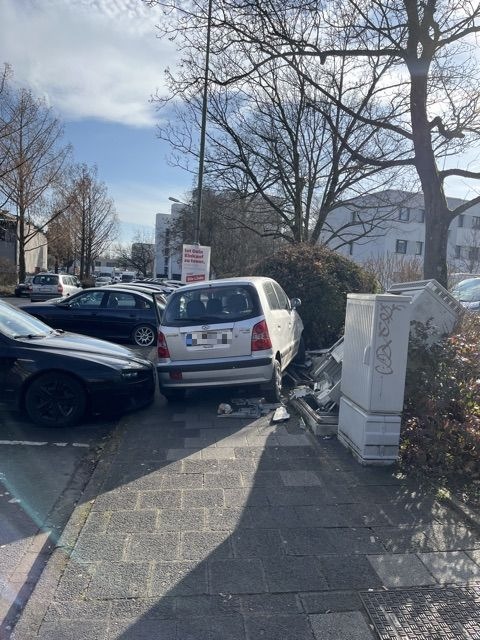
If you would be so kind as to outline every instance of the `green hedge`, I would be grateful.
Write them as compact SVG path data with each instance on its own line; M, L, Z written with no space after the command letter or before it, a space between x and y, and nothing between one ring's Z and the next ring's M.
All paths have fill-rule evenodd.
M367 293L376 291L376 283L375 278L352 261L322 246L313 246L309 244L297 244L287 246L258 262L249 269L251 275L267 276L276 280L284 289L289 297L298 297L303 301L299 311L305 327L304 336L306 347L312 349L330 347L342 334L344 324L347 293Z

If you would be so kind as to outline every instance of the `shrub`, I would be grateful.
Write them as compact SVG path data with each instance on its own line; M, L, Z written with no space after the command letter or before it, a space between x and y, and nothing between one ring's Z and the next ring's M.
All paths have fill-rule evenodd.
M251 275L260 275L273 278L282 286L289 297L298 297L303 301L299 311L305 327L304 334L306 348L318 348L329 347L341 336L344 324L347 293L356 292L372 292L375 288L375 279L352 261L322 246L313 246L306 243L286 246L258 262L249 269Z
M430 327L418 325L416 335L410 338L405 394L405 408L403 416L400 451L402 464L423 469L428 474L456 480L463 478L469 481L480 479L480 317L469 314L463 318L453 334L432 345L429 339Z

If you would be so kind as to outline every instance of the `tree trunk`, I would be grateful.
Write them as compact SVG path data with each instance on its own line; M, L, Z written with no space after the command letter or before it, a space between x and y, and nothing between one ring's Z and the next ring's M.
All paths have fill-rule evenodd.
M424 196L425 216L425 233L424 278L429 279L434 278L443 286L447 287L447 252L448 228L452 219L447 203L442 182L440 178L434 153L431 135L431 128L427 114L427 87L429 60L419 60L416 55L408 63L411 78L410 99L411 118L416 170L419 176Z

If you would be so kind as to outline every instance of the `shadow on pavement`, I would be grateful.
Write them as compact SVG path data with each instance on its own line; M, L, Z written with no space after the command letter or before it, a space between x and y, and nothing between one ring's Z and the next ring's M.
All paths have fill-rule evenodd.
M188 404L167 406L159 399L154 407L127 418L124 434L99 495L95 499L60 580L43 591L47 608L35 637L46 639L166 640L315 639L333 637L363 640L373 639L358 592L374 589L437 585L446 582L465 582L478 565L464 549L480 549L479 538L426 491L394 475L391 469L361 468L335 439L322 441L316 447L294 418L283 424L270 424L270 416L249 420L216 417L216 406L231 396L208 393L191 395Z

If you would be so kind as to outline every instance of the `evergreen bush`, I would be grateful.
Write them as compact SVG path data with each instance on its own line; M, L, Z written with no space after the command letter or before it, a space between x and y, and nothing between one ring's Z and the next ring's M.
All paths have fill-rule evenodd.
M286 246L256 263L249 269L250 275L254 275L271 277L281 285L290 298L299 297L302 302L299 312L304 324L304 338L307 349L329 348L342 334L344 325L347 294L355 292L366 293L375 291L376 283L375 278L355 263L323 246L306 244L297 244Z

